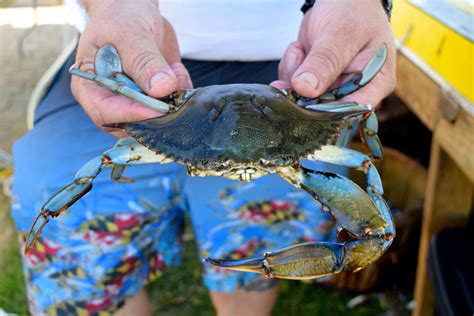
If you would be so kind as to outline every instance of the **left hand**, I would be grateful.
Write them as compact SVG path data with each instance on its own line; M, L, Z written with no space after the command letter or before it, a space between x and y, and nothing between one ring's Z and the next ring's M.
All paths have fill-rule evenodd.
M339 86L349 74L361 71L383 43L387 43L388 49L387 61L381 70L367 86L343 98L342 101L354 101L359 103L376 105L394 90L396 82L395 65L396 50L389 22L380 0L317 0L312 8L306 12L301 25L297 42L290 43L279 65L279 80L272 83L275 87L282 88L292 87L296 92L305 97L314 98L330 89Z

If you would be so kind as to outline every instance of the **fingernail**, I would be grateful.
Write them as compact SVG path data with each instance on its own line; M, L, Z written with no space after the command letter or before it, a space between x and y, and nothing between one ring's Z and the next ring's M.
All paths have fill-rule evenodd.
M152 88L160 84L160 82L164 80L169 78L171 76L167 73L163 72L157 72L150 80L150 88Z
M288 73L292 73L294 69L297 65L298 56L297 55L293 53L289 53L286 57L286 69Z
M313 73L309 72L304 72L297 77L297 79L302 81L309 86L314 89L316 89L318 85L318 80L316 76Z

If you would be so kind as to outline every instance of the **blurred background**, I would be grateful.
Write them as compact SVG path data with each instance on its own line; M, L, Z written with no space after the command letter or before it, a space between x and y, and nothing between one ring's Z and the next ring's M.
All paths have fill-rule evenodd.
M474 279L472 271L472 215L474 168L474 55L474 0L395 0L392 23L398 46L398 84L395 93L384 101L378 113L380 124L379 135L386 149L386 157L378 166L383 178L386 194L396 219L398 234L396 241L381 260L359 273L342 274L321 283L283 281L281 297L274 311L275 315L299 314L328 315L429 315L435 312L447 315L474 314ZM64 8L62 0L0 0L0 180L2 191L0 195L0 313L27 314L27 307L18 244L9 212L9 185L13 168L10 155L13 142L26 133L34 104L41 96L54 70L61 65L61 56L66 56L77 40L77 33L71 22L74 17ZM186 232L185 265L170 269L154 284L148 285L155 308L161 314L178 315L191 313L201 315L214 314L205 288L201 284L192 232Z

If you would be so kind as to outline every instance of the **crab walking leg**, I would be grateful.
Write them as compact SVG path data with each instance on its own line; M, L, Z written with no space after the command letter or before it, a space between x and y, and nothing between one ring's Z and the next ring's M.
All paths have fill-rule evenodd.
M362 111L367 110L366 114L348 120L347 126L342 129L339 136L336 141L336 145L340 147L346 147L350 140L354 128L359 128L360 136L362 140L368 148L373 158L380 159L383 157L383 151L381 143L377 135L378 129L378 123L372 104L360 104L353 102L346 102L348 103L328 104L310 104L303 107L308 110L343 113L348 112Z
M374 159L381 159L383 156L383 148L381 143L377 135L378 131L378 121L376 117L375 112L373 112L362 120L359 131L362 141L365 143Z
M101 171L103 167L109 167L122 166L134 164L153 163L159 162L164 163L171 162L166 157L159 155L143 146L139 144L131 138L119 141L115 147L92 159L88 162L76 173L74 181L63 188L46 201L30 229L26 239L25 253L32 247L39 236L43 228L48 222L50 217L55 217L67 209L88 192L91 190L93 181Z
M346 147L350 139L351 133L353 128L359 125L359 130L361 138L368 148L374 159L381 159L383 156L383 151L381 143L377 135L378 131L378 120L371 104L360 104L353 102L346 102L348 103L328 104L310 104L303 107L308 110L331 112L349 112L354 111L367 110L367 114L354 118L349 120L348 126L342 129L340 136L337 140L336 145L342 147Z

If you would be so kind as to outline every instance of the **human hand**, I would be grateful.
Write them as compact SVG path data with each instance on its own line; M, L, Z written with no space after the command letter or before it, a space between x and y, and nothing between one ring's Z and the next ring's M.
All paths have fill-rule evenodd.
M386 63L380 71L367 86L343 98L342 101L354 101L360 103L377 105L380 101L394 90L396 82L395 65L395 47L394 40L387 17L380 0L362 0L358 1L348 0L318 0L313 7L304 16L297 41L290 44L285 53L279 65L279 80L271 84L281 89L291 87L303 97L314 98L329 90L338 86L346 79L348 74L361 71L383 43L387 43L388 53Z
M188 72L180 62L180 54L175 33L169 22L161 16L156 1L150 0L118 1L83 1L89 16L89 21L80 39L76 59L82 63L81 70L94 72L94 58L99 48L107 44L113 44L120 55L125 73L129 76L149 95L157 98L165 96L177 90L192 87ZM125 97L116 95L93 82L73 76L71 85L72 93L98 127L106 123L124 121L135 121L157 116L161 114Z

